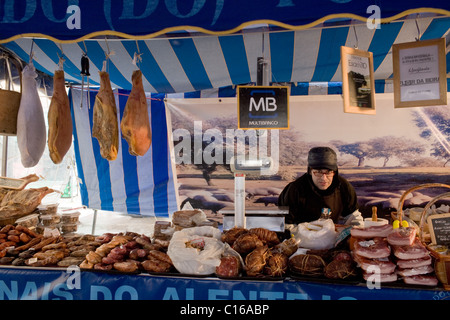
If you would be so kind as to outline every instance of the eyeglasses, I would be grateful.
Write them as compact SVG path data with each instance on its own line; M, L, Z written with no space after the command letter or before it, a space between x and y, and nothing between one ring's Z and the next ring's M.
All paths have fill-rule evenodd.
M322 177L320 176L324 175L328 177L334 176L335 172L333 170L329 170L323 169L325 170L312 170L311 172L317 177Z

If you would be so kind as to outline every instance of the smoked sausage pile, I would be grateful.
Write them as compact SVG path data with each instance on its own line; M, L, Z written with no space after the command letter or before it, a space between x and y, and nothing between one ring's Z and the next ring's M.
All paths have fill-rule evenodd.
M220 277L235 277L241 274L251 277L259 277L266 276L279 277L285 275L288 268L288 259L298 248L294 238L287 239L283 241L280 240L276 232L263 228L256 228L248 229L235 227L223 233L222 237L222 241L230 245L232 249L240 255L236 256L225 254L221 259L221 263L216 269L216 275Z
M62 236L53 236L45 237L28 228L18 225L5 225L0 231L0 265L28 266L33 267L66 267L74 265L79 265L85 258L86 253L100 245L92 235L82 235L75 237L66 238Z
M102 244L88 253L83 261L80 265L80 268L85 269L106 270L104 271L114 270L129 273L144 271L150 272L165 273L173 270L173 265L167 253L168 242L155 240L155 243L148 237L144 235L131 232L115 234L108 233L96 238Z
M352 232L348 243L341 247L319 250L303 250L294 237L283 239L282 235L264 228L233 228L218 234L223 251L218 257L219 262L215 267L215 275L220 278L234 278L245 277L260 278L289 276L293 278L302 277L336 279L342 280L358 278L369 281L373 275L370 270L376 268L378 282L394 282L401 278L404 283L434 286L438 284L432 268L432 260L426 248L415 238L412 243L405 244L396 238L393 243L392 237L383 237L386 228L371 228L370 230L358 229ZM129 273L173 274L183 272L176 269L177 264L174 255L169 256L172 238L164 240L132 232L116 233L105 233L99 236L83 235L43 236L23 226L6 225L0 229L0 265L40 267L61 267L78 266L83 270L110 271ZM198 237L185 243L186 247L201 251L203 247L198 242ZM404 238L411 242L408 234Z

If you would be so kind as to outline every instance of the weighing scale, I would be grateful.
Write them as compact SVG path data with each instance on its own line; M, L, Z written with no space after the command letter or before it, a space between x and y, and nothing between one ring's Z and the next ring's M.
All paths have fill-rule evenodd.
M285 226L285 215L288 214L288 207L282 207L262 208L258 207L245 209L245 179L246 175L258 176L263 175L269 175L274 174L273 169L273 160L269 157L261 157L257 159L250 159L244 156L231 157L230 164L231 171L234 173L235 187L235 208L225 208L219 211L223 216L223 230L227 230L234 227L249 228L253 228L262 227L277 232L284 232Z

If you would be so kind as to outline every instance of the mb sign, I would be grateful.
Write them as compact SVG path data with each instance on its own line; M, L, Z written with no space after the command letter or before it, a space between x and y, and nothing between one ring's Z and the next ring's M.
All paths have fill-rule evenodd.
M289 98L289 87L285 86L238 86L237 90L238 104L238 129L289 129L288 96Z

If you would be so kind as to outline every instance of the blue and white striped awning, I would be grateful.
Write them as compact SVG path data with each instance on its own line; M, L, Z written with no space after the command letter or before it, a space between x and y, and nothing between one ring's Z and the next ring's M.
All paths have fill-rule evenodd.
M131 75L135 67L132 62L135 53L141 54L142 61L138 65L142 71L145 90L151 93L180 93L195 92L257 82L257 57L264 57L269 63L273 82L282 83L331 83L341 81L340 54L340 46L357 47L362 50L373 52L375 80L385 81L392 78L392 44L410 42L418 38L422 40L447 37L450 29L450 17L429 16L382 24L379 29L369 29L366 24L359 24L316 28L293 31L243 32L239 34L227 35L204 35L170 38L154 38L145 40L113 39L89 39L75 43L56 43L47 39L21 38L2 44L25 61L29 61L29 53L33 46L34 65L40 70L50 75L57 69L60 55L65 58L64 67L67 82L81 84L81 55L86 52L90 60L90 85L99 85L98 71L102 69L106 53L113 52L107 65L113 88L131 90ZM447 49L447 74L450 78L450 54Z
M115 160L109 161L101 157L98 140L92 137L93 113L96 91L90 91L90 109L85 102L82 108L79 100L87 101L87 92L73 87L69 92L69 97L71 105L75 155L80 186L82 204L90 208L95 209L141 215L161 217L170 217L168 216L178 209L176 181L174 177L174 164L171 160L169 135L164 98L164 94L154 95L149 94L147 98L149 115L152 133L152 143L150 148L144 156L133 156L129 154L127 141L123 138L119 138L119 152ZM129 91L114 89L119 120L122 118L128 97Z

